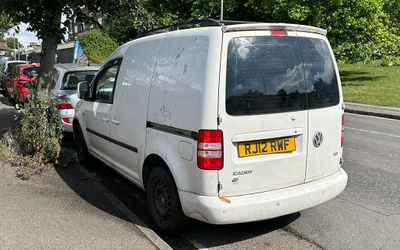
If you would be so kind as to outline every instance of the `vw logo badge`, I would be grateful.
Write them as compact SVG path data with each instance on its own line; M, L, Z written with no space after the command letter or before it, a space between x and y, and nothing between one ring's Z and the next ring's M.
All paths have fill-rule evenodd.
M316 132L313 138L313 144L316 148L320 147L323 142L323 136L322 132L318 132L320 131Z

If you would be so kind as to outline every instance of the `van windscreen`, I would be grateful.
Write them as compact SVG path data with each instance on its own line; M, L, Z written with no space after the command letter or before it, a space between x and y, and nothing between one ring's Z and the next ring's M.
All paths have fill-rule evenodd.
M226 109L228 114L235 115L251 115L295 111L333 106L339 104L339 93L336 74L329 48L326 42L320 39L301 37L280 37L257 36L253 37L240 37L232 39L229 44L228 53L226 87Z

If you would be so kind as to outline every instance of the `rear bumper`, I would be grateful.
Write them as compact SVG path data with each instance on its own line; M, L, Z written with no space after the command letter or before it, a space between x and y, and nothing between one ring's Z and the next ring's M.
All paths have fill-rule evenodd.
M63 127L63 131L65 132L72 133L73 131L73 129L72 124L68 123L66 123L62 121Z
M226 197L232 202L228 203L221 201L218 197L206 196L202 196L191 193L180 191L179 193L183 210L186 216L190 217L212 224L229 224L263 220L277 217L301 211L305 209L310 208L325 202L333 198L342 192L346 188L348 177L344 170L340 169L337 173L318 180L300 185L278 190L255 194L232 197Z
M63 131L66 132L71 132L72 134L73 130L72 123L67 123L62 119L65 118L70 118L68 119L72 122L75 113L74 109L67 109L63 110L59 110L59 111L61 118L61 122L63 127Z

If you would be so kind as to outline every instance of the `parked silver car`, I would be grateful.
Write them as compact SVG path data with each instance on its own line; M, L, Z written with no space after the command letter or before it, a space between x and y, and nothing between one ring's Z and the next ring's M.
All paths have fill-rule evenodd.
M53 86L55 86L53 90L53 95L58 101L57 107L60 113L62 119L62 123L64 132L72 132L72 122L75 112L74 110L75 106L79 100L76 93L78 83L83 82L89 82L93 79L100 67L101 66L96 65L86 66L88 65L74 64L56 64L55 67L52 78L53 78Z

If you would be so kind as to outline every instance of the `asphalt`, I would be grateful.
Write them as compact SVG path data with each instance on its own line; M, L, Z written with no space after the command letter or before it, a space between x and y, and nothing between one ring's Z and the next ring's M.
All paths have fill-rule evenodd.
M300 218L289 225L291 229L306 238L310 239L326 249L399 249L400 245L400 135L400 121L374 117L349 114L345 115L345 124L344 168L349 176L349 182L345 191L337 198L318 207L303 211Z
M335 199L319 206L294 214L271 220L227 226L215 226L193 221L189 224L185 233L175 237L167 236L155 231L161 239L175 249L400 249L400 121L382 118L346 113L345 120L344 168L349 175L349 182L345 191ZM88 165L57 169L47 177L36 177L31 187L25 181L18 185L27 185L24 190L2 190L11 184L0 186L0 250L3 243L47 242L39 239L46 238L49 248L57 248L61 242L72 249L83 249L93 242L91 249L118 249L125 249L128 244L123 244L129 235L143 235L132 219L138 218L140 228L154 232L146 206L144 193L105 165L95 160ZM12 211L36 211L37 207L40 212L32 213L36 216L11 217ZM28 202L30 196L40 193L39 205ZM52 208L73 219L56 219ZM14 203L6 212L2 212L5 204ZM139 245L129 244L131 248L142 249ZM67 140L65 147L73 147ZM72 210L70 215L63 210ZM8 218L4 227L4 218Z
M345 118L346 123L345 130L344 168L349 175L349 182L345 191L335 199L319 206L294 214L271 220L227 226L214 226L195 221L190 223L186 232L177 237L171 237L158 233L162 239L175 249L399 249L400 243L400 121L375 117L365 116L346 113ZM151 228L150 218L146 208L145 195L133 185L110 169L100 163L85 167L103 186Z

